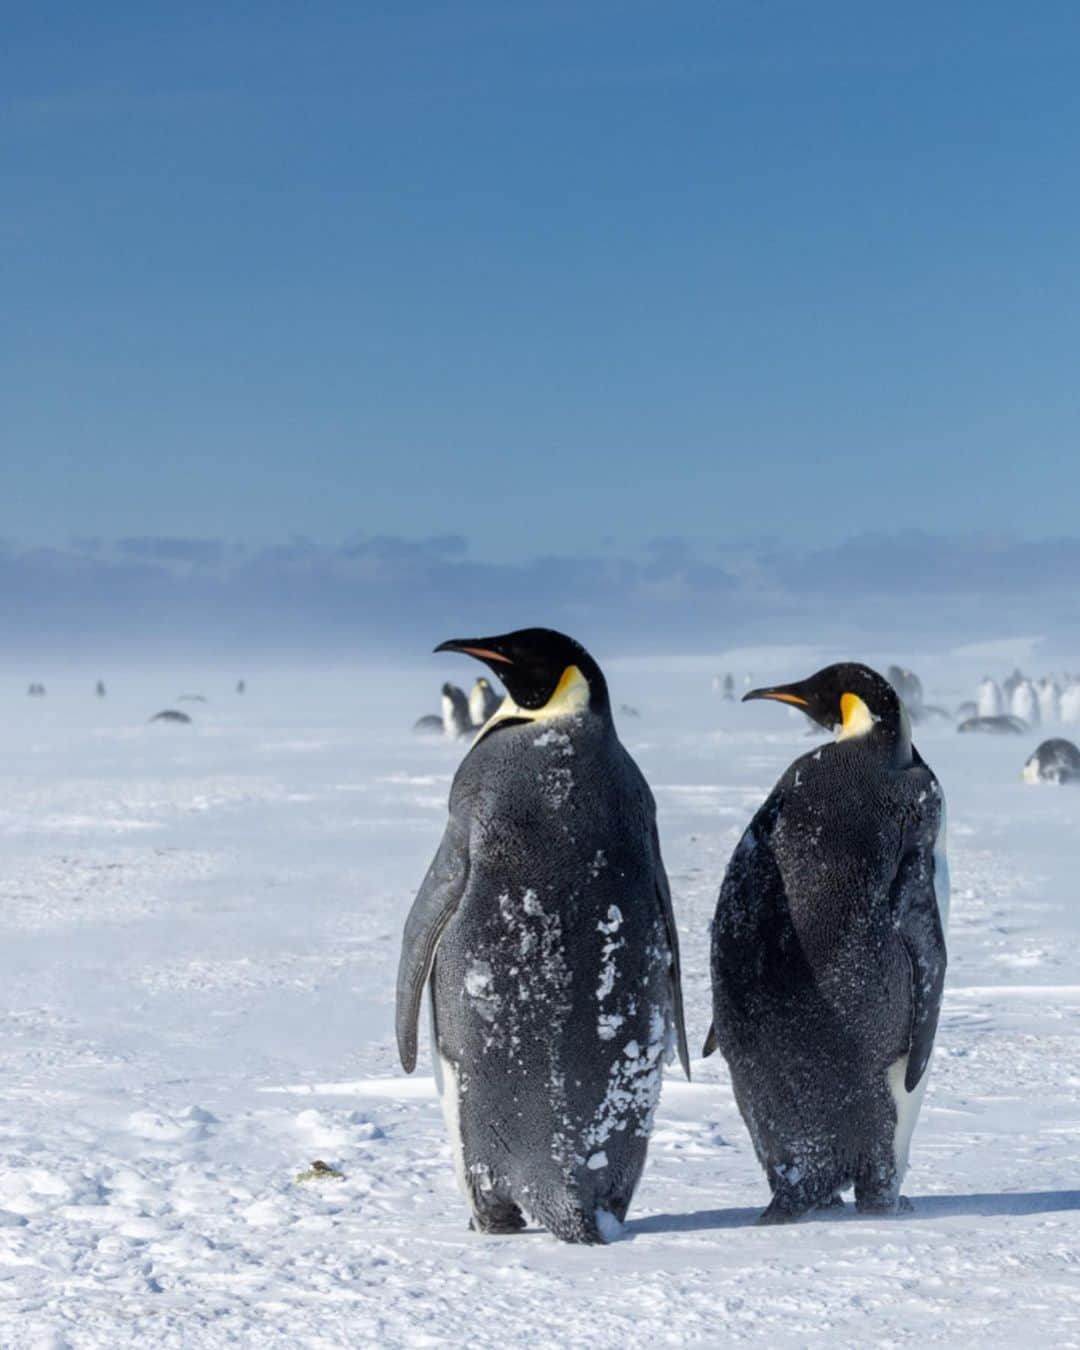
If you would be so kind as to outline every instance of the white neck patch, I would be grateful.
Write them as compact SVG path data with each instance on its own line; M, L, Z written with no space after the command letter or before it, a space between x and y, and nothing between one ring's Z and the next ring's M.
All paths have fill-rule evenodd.
M571 716L588 708L590 693L588 682L577 666L569 666L564 671L556 688L547 703L539 709L523 709L507 694L490 719L484 724L476 738L475 745L500 723L510 719L538 722Z

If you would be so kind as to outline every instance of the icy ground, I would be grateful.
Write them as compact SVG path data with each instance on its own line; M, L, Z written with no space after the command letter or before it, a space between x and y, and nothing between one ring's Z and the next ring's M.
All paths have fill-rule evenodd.
M410 736L412 719L437 707L440 681L474 677L466 660L422 658L408 675L260 675L241 699L223 674L130 679L109 670L110 698L98 703L88 678L49 679L46 700L25 698L26 674L0 684L0 1017L0 1345L22 1347L146 1346L711 1345L1080 1345L1080 789L1024 786L1019 771L1036 738L963 738L946 726L916 734L949 797L954 894L948 998L906 1188L916 1211L896 1220L861 1220L849 1209L784 1229L752 1227L768 1196L718 1057L696 1064L693 1086L668 1073L647 1170L624 1239L604 1249L568 1249L538 1230L503 1239L468 1234L423 1045L417 1076L403 1078L392 1045L392 996L401 922L443 829L447 791L461 748ZM620 731L654 787L683 946L688 1019L695 1053L708 1029L707 928L722 869L749 816L788 761L809 746L801 719L774 706L726 704L709 688L712 671L743 666L725 659L660 669L645 661L610 666L614 702L638 705L641 718L619 717ZM956 706L982 672L939 663L920 667L930 700ZM757 681L808 675L824 653L755 653ZM146 725L146 717L200 686L210 702L187 705L193 726ZM345 1174L301 1183L295 1177L318 1158Z

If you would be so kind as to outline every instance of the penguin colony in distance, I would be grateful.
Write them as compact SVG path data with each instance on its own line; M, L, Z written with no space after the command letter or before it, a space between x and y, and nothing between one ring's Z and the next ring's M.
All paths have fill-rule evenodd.
M524 1228L526 1214L568 1243L604 1242L624 1218L643 1169L664 1064L676 1049L688 1077L689 1063L683 1019L677 935L649 787L615 732L605 677L589 653L571 638L547 629L526 629L496 637L444 642L437 650L467 654L490 665L509 693L462 760L451 788L447 830L406 922L397 983L397 1035L402 1065L410 1073L416 1065L420 1003L430 987L433 1060L459 1179L478 1231L503 1234Z
M442 735L451 740L471 739L497 711L500 700L488 681L481 677L475 683L468 697L458 686L446 681L441 688L442 711L440 716L428 715L419 718L412 728L415 733L429 735Z
M722 884L712 930L713 1023L704 1053L720 1048L730 1068L735 1096L773 1195L762 1222L787 1222L814 1208L837 1204L840 1191L853 1184L858 1210L895 1213L932 1052L945 977L948 876L944 850L944 801L937 780L912 744L909 719L892 685L865 665L832 665L799 683L755 690L745 698L776 700L798 707L839 739L795 760L753 819L734 853Z
M1021 732L1045 726L1080 723L1080 678L1067 674L1063 676L1049 675L1036 679L1028 678L1017 668L1001 683L988 674L977 686L974 712L964 703L958 711L960 731L997 731L1008 735L1009 729L999 719L1010 719L1014 729Z

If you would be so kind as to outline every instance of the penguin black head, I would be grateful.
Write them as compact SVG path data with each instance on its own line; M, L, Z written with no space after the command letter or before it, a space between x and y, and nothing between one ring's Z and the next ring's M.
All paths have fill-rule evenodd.
M462 690L458 687L446 681L441 688L441 693L443 697L449 699L456 709L467 709L467 700Z
M872 737L874 743L894 748L904 760L910 757L910 727L907 715L893 686L877 672L860 663L840 663L826 667L807 679L796 683L753 690L745 695L743 700L767 699L784 702L797 707L818 724L836 733L839 740Z
M434 651L454 651L475 657L487 664L503 683L516 709L506 709L506 713L558 716L588 709L600 713L609 711L609 702L606 681L597 663L578 642L564 634L546 628L529 628L494 637L449 640L440 644Z

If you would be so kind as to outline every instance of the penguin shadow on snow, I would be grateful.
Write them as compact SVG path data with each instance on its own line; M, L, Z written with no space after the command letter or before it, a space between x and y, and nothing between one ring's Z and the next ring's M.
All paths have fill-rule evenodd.
M1080 1210L1080 1190L972 1193L964 1195L927 1195L913 1200L913 1209L909 1212L888 1216L859 1214L851 1204L815 1210L795 1221L795 1226L808 1223L845 1221L861 1223L885 1220L889 1222L933 1220L963 1217L995 1218L1040 1216ZM760 1208L730 1208L692 1211L684 1214L664 1213L628 1220L625 1231L626 1239L648 1234L672 1234L759 1226Z

